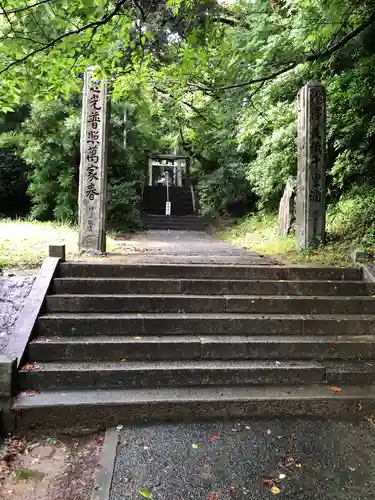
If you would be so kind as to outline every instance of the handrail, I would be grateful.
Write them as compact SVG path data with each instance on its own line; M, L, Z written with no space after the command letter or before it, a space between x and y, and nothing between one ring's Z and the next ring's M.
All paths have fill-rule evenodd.
M196 207L195 196L194 189L192 184L190 184L191 193L192 197L192 202L193 210L194 214L196 211Z

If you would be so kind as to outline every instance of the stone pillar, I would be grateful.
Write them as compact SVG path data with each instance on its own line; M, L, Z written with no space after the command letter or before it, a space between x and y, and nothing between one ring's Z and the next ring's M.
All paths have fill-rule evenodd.
M324 242L325 234L325 180L326 158L326 96L324 87L320 82L311 81L300 90L297 100L298 108L298 163L296 209L296 225L297 247L301 249L307 249Z
M107 178L107 84L106 80L101 81L93 79L92 72L89 68L85 73L84 78L83 100L82 105L81 146L81 157L79 177L79 251L100 254L106 252L106 210Z

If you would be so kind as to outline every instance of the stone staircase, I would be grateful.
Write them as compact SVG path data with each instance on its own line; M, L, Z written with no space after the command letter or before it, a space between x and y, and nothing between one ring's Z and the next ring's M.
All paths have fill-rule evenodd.
M193 215L177 216L153 215L143 214L141 219L142 229L147 230L159 230L198 231L204 231L207 225L205 219L199 216Z
M143 190L142 209L144 213L155 215L165 215L165 204L167 200L167 190L165 186L145 186ZM185 188L177 187L169 187L169 200L171 203L171 214L174 216L183 216L190 215L194 213L191 191L190 187Z
M25 427L78 427L95 428L122 423L250 416L318 416L362 417L371 413L375 405L375 283L364 282L361 269L228 265L117 265L66 262L61 264L43 313L39 318L34 338L29 344L25 362L19 373L19 392L12 403L17 425ZM343 392L333 392L330 386L338 386Z

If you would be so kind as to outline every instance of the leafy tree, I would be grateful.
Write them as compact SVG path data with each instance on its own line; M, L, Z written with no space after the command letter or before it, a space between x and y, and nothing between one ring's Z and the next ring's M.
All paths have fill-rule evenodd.
M29 138L16 148L28 164L34 215L74 218L76 202L77 159L80 95L83 69L92 64L98 74L107 76L111 83L113 107L111 131L113 153L110 163L109 216L118 220L125 212L135 224L145 159L148 151L177 147L191 155L193 162L193 177L200 189L200 205L203 212L215 215L265 208L275 210L287 179L296 174L296 93L310 79L320 79L328 90L329 201L334 203L349 196L369 197L375 182L373 169L375 150L374 62L375 6L371 0L239 0L228 2L221 0L14 0L1 3L0 27L2 39L0 70L2 81L1 104L4 112L21 103L32 103L31 113L21 130ZM128 115L126 149L123 140L123 114L125 107ZM360 211L369 204L355 203ZM64 137L59 137L58 130L64 130Z

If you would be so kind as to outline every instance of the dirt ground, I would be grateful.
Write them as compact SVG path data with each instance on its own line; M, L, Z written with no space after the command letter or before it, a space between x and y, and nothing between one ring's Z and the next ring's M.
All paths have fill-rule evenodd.
M28 435L20 438L12 437L5 441L0 448L0 499L5 500L90 500L95 478L95 473L99 464L104 435L99 435L81 437Z

